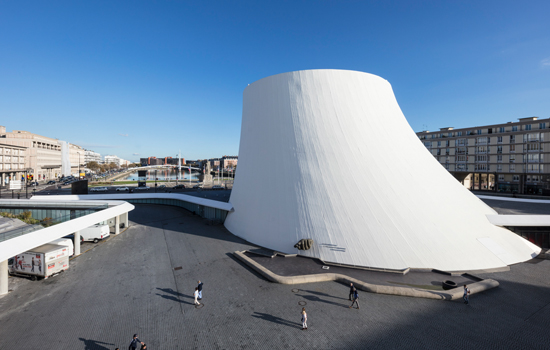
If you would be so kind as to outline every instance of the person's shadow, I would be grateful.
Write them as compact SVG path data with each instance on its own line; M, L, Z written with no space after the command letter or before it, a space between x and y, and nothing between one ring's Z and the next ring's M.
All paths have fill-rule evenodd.
M299 296L303 298L312 302L320 302L329 304L343 307L347 307L349 305L345 305L343 304L330 301L324 300L316 296L310 295L302 295L296 294L296 296Z
M294 328L301 328L302 324L301 323L289 321L269 314L256 312L254 313L256 314L251 316L257 318L261 319L278 324Z
M190 296L182 293L177 292L170 288L158 288L157 286L157 289L165 293L171 294L177 297L183 297L192 299L194 298Z
M110 350L110 349L104 346L103 346L99 344L114 345L113 343L108 343L89 339L79 338L77 338L83 342L84 342L85 348L85 350Z
M170 300L185 304L193 305L194 304L190 302L186 302L177 298L177 297L169 295L164 295L157 293L156 294L156 295L168 300Z
M319 292L315 291L307 290L301 290L301 291L316 295L329 297L331 298L345 300L349 300L345 298L337 297L333 296L326 293Z

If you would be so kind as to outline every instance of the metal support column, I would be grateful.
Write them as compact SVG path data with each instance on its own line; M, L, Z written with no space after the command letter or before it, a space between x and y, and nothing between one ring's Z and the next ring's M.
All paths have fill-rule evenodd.
M0 295L4 295L8 293L8 261L6 260L1 262L0 263Z
M74 234L74 254L75 256L80 255L80 232L78 231L77 230Z
M120 215L117 215L115 218L115 230L114 234L117 235L120 233Z

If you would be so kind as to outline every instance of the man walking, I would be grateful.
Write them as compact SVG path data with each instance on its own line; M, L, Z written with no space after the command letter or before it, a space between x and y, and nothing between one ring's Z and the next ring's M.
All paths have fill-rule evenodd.
M353 283L350 283L350 285L349 300L352 301L353 299L354 293L356 290L356 289L353 285Z
M358 297L358 293L356 289L354 291L353 297L353 301L350 307L349 305L349 308L352 308L354 304L357 304L357 309L359 309Z
M467 285L464 285L464 294L463 296L464 302L467 306L469 303L469 297L470 291L467 287Z
M198 284L198 300L201 300L202 298L202 292L203 284L199 279Z
M130 344L129 346L129 350L135 350L139 348L137 347L145 344L138 339L138 334L134 334L133 339Z

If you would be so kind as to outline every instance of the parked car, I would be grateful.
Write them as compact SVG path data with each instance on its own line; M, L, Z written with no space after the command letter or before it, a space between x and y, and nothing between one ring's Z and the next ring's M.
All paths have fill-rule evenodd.
M203 187L203 185L201 184L197 184L192 187L195 189L202 189Z
M213 188L211 189L216 190L221 190L225 188L221 185L215 185L211 187Z
M166 187L166 185L162 185L158 186L158 189L165 189Z
M107 187L95 187L90 189L90 192L106 192L108 191Z
M179 184L175 186L174 185L173 189L185 189L185 185L181 184Z
M122 191L129 191L129 188L127 187L117 187L116 190L117 192Z
M148 190L151 188L147 186L142 186L140 187L135 187L134 190Z

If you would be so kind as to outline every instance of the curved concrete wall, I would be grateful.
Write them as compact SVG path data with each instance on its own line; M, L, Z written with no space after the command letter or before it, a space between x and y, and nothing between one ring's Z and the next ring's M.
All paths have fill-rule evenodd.
M264 78L248 86L244 92L242 127L239 156L239 167L230 200L234 210L226 219L225 226L234 234L256 244L286 253L298 253L294 246L301 238L313 238L314 248L300 253L336 263L394 269L413 268L436 268L450 271L495 268L526 260L537 254L540 249L508 230L492 225L485 216L498 214L468 191L442 167L426 149L409 126L396 101L390 84L380 77L362 72L337 70L312 70L286 73Z

